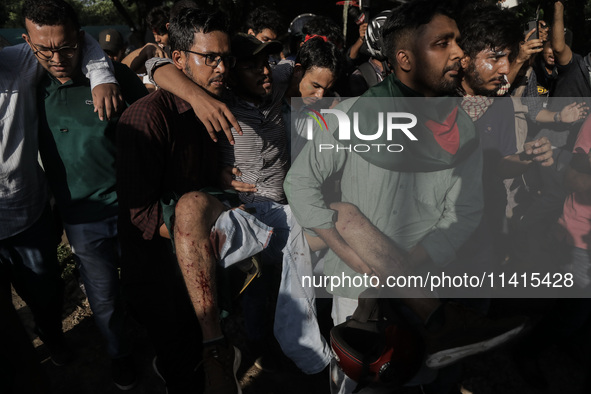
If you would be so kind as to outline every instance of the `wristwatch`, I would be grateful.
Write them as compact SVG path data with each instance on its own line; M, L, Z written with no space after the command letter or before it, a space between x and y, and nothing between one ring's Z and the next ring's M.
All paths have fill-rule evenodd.
M553 118L555 123L560 123L562 122L560 114L560 112L556 112Z

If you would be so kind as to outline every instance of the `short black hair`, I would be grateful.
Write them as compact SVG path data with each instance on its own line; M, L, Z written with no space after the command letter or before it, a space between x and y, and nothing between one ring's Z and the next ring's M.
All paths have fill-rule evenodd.
M213 11L206 9L200 9L190 8L185 10L171 21L169 28L169 43L171 51L178 50L188 50L193 46L194 36L195 33L207 33L215 31L220 31L229 34L229 24L224 14L219 11Z
M172 7L170 11L170 21L180 14L182 10L189 8L193 8L196 9L200 8L196 1L192 0L180 0L175 3Z
M62 0L26 0L23 5L21 14L23 18L23 25L25 19L27 19L38 25L45 26L60 26L71 25L76 31L80 30L80 25L77 14L71 5Z
M330 18L323 16L316 16L306 23L302 29L302 34L311 36L316 35L323 36L340 48L344 47L344 37L340 26Z
M315 37L304 43L297 54L295 62L301 64L304 71L304 73L313 67L326 68L330 70L335 76L335 81L339 77L344 68L345 60L342 53L335 44L329 41L325 42L321 37Z
M165 25L169 22L170 12L170 8L166 6L161 6L155 8L150 11L147 17L147 23L150 29L160 35L168 34L168 30Z
M507 9L501 9L493 5L475 5L467 8L464 12L458 23L461 35L460 45L463 50L465 55L474 59L478 53L486 49L499 50L503 50L507 48L511 50L509 60L512 61L518 54L520 41L524 39L522 29L518 19L513 12Z
M437 15L443 15L455 20L455 15L458 10L458 5L456 1L452 0L435 1L431 0L413 0L395 7L382 28L382 37L384 45L384 52L391 64L395 64L395 57L396 51L402 48L403 46L412 42L413 35L420 27L429 23Z
M246 33L250 29L254 30L255 35L260 33L265 29L269 29L274 32L279 36L283 34L287 29L282 17L279 13L264 6L261 6L254 9L247 17L244 32Z

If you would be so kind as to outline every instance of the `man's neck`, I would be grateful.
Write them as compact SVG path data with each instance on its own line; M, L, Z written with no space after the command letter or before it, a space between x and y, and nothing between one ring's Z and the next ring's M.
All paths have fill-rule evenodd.
M246 102L255 106L260 106L264 100L264 98L260 96L252 95L245 94L241 92L236 92L236 97L237 97Z
M297 98L301 96L299 90L299 85L296 81L294 77L292 76L290 80L289 86L284 95L284 98L288 100L288 101L292 98ZM298 101L300 100L295 100Z
M546 64L544 66L545 69L547 74L551 75L553 72L554 66L550 66Z
M438 95L430 90L412 80L410 76L407 73L398 71L399 72L395 72L396 76L403 85L417 93L425 97L437 97Z
M461 86L465 96L466 95L474 96L476 95L474 91L469 85L464 78L463 80L462 78Z
M59 77L53 77L58 81L62 84L62 85L69 81L78 77L83 74L80 68L77 68L70 76L58 78Z

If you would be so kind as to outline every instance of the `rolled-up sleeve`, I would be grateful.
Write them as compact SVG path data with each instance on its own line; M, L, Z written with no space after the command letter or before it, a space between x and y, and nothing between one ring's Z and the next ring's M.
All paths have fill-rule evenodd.
M314 228L325 229L334 227L335 217L335 212L326 206L321 189L325 180L343 167L347 159L345 152L335 154L330 151L319 152L319 144L339 144L330 133L325 131L315 130L313 141L308 142L292 165L284 183L284 188L294 215L301 226L307 230Z
M146 69L147 73L150 83L151 83L157 87L159 87L157 83L154 81L153 76L154 72L157 68L162 66L166 64L174 64L172 60L173 59L165 58L153 57L155 58L148 59L145 64Z
M92 90L98 85L108 83L118 84L114 74L113 66L109 58L102 49L96 40L93 39L89 34L85 34L85 38L81 62L83 72L90 81Z

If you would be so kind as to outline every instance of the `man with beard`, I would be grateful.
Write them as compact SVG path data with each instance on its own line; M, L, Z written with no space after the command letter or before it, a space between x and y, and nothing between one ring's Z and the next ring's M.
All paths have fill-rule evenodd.
M133 290L134 306L151 325L158 357L157 367L165 378L170 391L187 392L197 384L191 375L195 369L199 344L194 342L200 328L203 335L203 360L207 394L241 392L235 376L241 358L238 350L225 341L219 322L215 268L218 263L225 267L265 249L269 259L283 262L281 286L277 301L277 320L282 324L274 331L282 333L292 351L308 351L294 362L308 373L321 371L329 362L330 350L320 334L314 311L314 299L297 286L292 286L291 276L300 277L299 269L311 270L304 255L309 252L302 233L288 208L271 200L282 192L281 185L287 163L286 146L277 142L286 139L281 114L282 89L272 90L267 53L276 43L261 43L255 37L241 35L234 40L240 60L234 73L235 101L228 99L239 108L245 134L235 141L239 149L251 150L249 144L269 146L268 151L260 150L255 154L272 167L251 169L257 173L272 170L280 175L279 188L268 188L269 193L259 195L241 209L233 210L207 192L222 186L215 146L195 126L199 127L188 103L181 98L186 84L171 83L179 92L177 96L162 89L131 107L121 119L118 129L121 160L119 167L119 194L120 198L123 253L128 267L122 272L129 290ZM183 11L170 25L170 39L175 69L192 82L192 87L200 86L216 97L224 97L229 69L236 65L236 58L231 54L227 28L220 20L220 13L192 9ZM171 268L164 238L172 238L181 273L174 264ZM187 313L187 298L182 284L176 283L182 275L194 312ZM254 116L261 127L255 131L250 125ZM241 255L229 263L228 254ZM286 354L292 356L279 340ZM145 269L148 260L151 269Z
M547 97L552 94L555 80L557 76L557 71L555 65L555 59L551 41L546 41L543 46L542 54L535 59L533 67L534 72L535 72L538 84L538 94L541 96Z
M526 143L523 149L516 146L513 108L510 100L493 100L499 90L506 82L506 77L510 70L510 63L519 51L519 43L522 37L517 20L511 11L490 7L478 7L471 11L466 23L460 26L462 33L461 45L465 55L462 59L463 76L460 90L464 96L463 107L474 121L481 135L481 144L484 152L486 173L487 150L493 150L505 160L499 164L498 173L503 178L513 177L525 171L526 167L534 162L539 162L544 166L550 166L552 162L549 141L545 138ZM520 157L514 153L524 150L526 154ZM491 122L495 128L488 127ZM501 27L496 26L499 22Z
M88 103L92 102L90 83L81 72L80 49L76 49L82 42L83 37L76 12L69 4L61 0L37 1L25 1L22 12L28 33L22 35L46 72L37 88L44 105L39 109L39 150L48 182L73 253L76 259L96 324L105 340L110 358L113 382L123 391L135 387L136 379L130 339L127 334L127 322L121 298L118 265L116 173L115 162L115 131L117 115L108 122L98 120ZM115 76L119 82L126 103L131 103L148 94L141 82L126 68L114 61ZM51 48L51 44L60 44L59 57L55 57L52 51L40 49Z
M224 100L240 124L243 135L234 134L235 146L222 140L222 161L224 165L238 168L242 174L237 175L238 180L253 185L249 188L240 188L240 200L245 203L257 201L273 201L285 204L286 200L282 185L289 165L285 128L282 117L282 98L287 88L288 79L285 72L281 75L273 74L268 61L269 55L281 49L281 44L277 41L260 42L254 35L239 33L232 39L232 52L237 59L237 63L230 73L229 85L232 92L225 95Z
M206 393L241 393L235 374L240 362L240 352L225 339L220 326L216 295L215 258L209 240L211 226L225 209L218 200L195 190L218 185L219 175L215 145L205 132L205 125L198 120L189 103L161 89L133 104L121 117L117 129L118 168L119 228L122 257L122 281L136 318L146 326L157 356L152 365L165 380L170 393L202 392L204 374ZM172 21L169 32L173 64L193 82L215 97L220 97L224 91L228 71L236 62L231 54L227 22L222 13L191 9L184 12ZM165 203L178 200L175 215L165 210ZM176 251L176 262L170 246Z
M505 84L506 77L510 70L510 61L516 56L522 36L518 21L511 11L490 6L471 9L465 23L459 25L462 32L461 46L464 50L465 55L461 62L464 71L460 90L464 96L462 106L473 120L480 137L483 154L483 181L485 201L484 222L479 230L479 241L490 240L490 236L483 233L492 231L493 246L499 254L498 258L505 258L504 254L501 234L507 200L505 187L502 180L516 177L522 174L534 163L547 167L553 164L551 144L546 137L526 142L521 146L517 146L514 106L510 98L495 98L501 86Z
M283 183L289 164L287 149L287 138L282 113L283 98L292 74L291 64L274 68L272 75L267 56L281 45L275 41L261 42L251 35L239 33L232 39L232 52L237 59L236 65L230 73L229 84L232 90L224 93L223 98L236 117L243 134L234 133L234 146L224 139L220 140L221 160L224 166L223 185L239 192L238 198L261 221L274 228L270 246L261 255L263 262L282 263L282 274L275 315L274 333L283 351L306 375L321 372L329 363L331 356L330 348L320 333L316 319L313 290L294 289L291 284L292 279L311 273L309 250L302 231L292 215L283 190ZM262 288L265 284L258 280L246 289L244 303L245 323L253 354L258 357L255 363L259 368L268 370L277 367L266 362L271 354L265 351L264 330L260 325L264 320L266 290ZM168 89L182 98L185 83L170 83L180 71L160 66L156 75L155 80L164 90ZM160 60L149 61L148 70L167 62ZM280 244L297 251L298 260L292 259L291 253ZM266 274L262 277L272 279L272 275ZM298 326L297 333L292 330Z
M364 141L357 134L348 140L338 141L335 117L325 116L328 131L315 130L312 140L304 148L290 169L284 187L295 216L303 227L315 233L329 248L324 265L324 274L330 277L359 277L366 273L383 278L392 274L407 274L421 268L428 270L445 266L456 259L456 253L480 222L482 206L482 156L473 124L466 113L456 107L454 99L433 101L429 99L455 93L459 83L460 60L464 55L458 43L459 31L452 17L454 11L446 1L437 3L421 0L403 4L393 11L382 29L386 54L395 72L359 98L345 101L336 108L348 114L350 119L357 115L365 133L376 130L375 112L415 112L434 121L412 129L419 142L412 144L400 137L405 149L395 154L378 151L361 152L352 150L346 145ZM503 341L522 329L522 322L487 322L478 328L474 324L475 312L459 315L467 310L453 303L442 304L435 298L427 298L421 290L411 288L401 293L407 298L401 301L413 311L426 346L427 366L439 369L475 352L474 343L485 344L492 336ZM364 288L340 286L328 290L334 294L332 315L335 325L345 322L357 308L357 298ZM320 187L332 174L339 174L343 202L327 206ZM357 385L339 370L335 362L332 372L332 393L349 393ZM387 145L397 141L397 136L384 133L371 143ZM361 217L371 223L363 226L353 226L342 217ZM450 344L448 335L464 338L461 343ZM321 150L319 146L339 146L339 150ZM455 352L461 348L467 352L461 355ZM370 387L361 392L375 392Z

